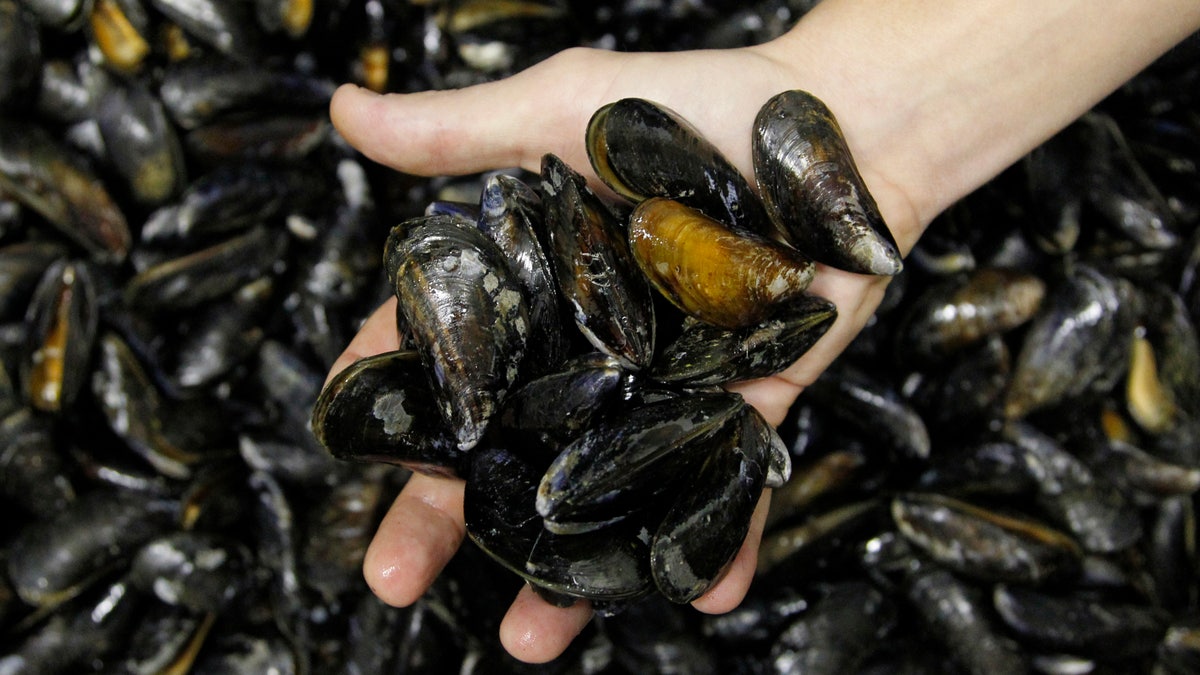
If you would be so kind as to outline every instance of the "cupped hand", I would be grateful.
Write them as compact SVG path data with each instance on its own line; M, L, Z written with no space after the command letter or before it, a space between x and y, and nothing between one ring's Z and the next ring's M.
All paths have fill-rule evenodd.
M632 55L584 49L570 49L508 79L460 90L378 95L348 84L337 90L330 108L335 127L354 146L375 161L407 173L430 176L464 174L518 166L537 172L544 153L554 153L596 184L584 147L585 127L592 113L603 104L625 97L641 97L663 104L689 120L747 175L751 176L750 131L757 109L774 94L787 89L806 88L827 101L839 117L860 168L903 252L908 252L923 226L903 194L873 165L869 134L856 134L851 96L833 86L811 89L803 68L779 59L769 45L749 49ZM413 475L383 520L364 560L364 574L373 592L387 603L403 607L419 599L457 549L465 533L462 481ZM840 312L836 323L801 360L777 376L730 386L777 425L801 390L822 372L860 330L879 303L887 280L821 268L810 290L835 302ZM591 609L584 601L567 608L552 607L524 588L501 623L500 636L504 647L516 658L532 662L548 661L560 654L591 618ZM729 570L713 588L691 604L701 612L727 612L739 604L752 581L768 500L765 494L755 513L750 532ZM333 366L330 377L359 358L398 348L393 299L377 309Z

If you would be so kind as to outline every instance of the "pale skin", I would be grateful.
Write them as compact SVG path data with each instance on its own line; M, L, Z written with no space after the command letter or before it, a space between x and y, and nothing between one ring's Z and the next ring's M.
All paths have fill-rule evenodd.
M821 98L836 115L858 165L902 251L908 253L932 218L1058 131L1200 26L1200 3L1193 0L981 0L954 2L926 0L824 0L781 38L745 49L654 54L624 54L582 49L568 50L508 79L461 90L378 96L348 84L339 89L330 105L333 122L348 141L376 162L416 175L456 175L518 166L537 172L542 154L553 152L594 181L584 149L584 129L593 110L616 99L636 96L660 102L688 119L750 177L750 127L759 106L778 91L803 88ZM464 535L461 481L413 475L385 517L366 555L363 572L373 592L390 605L404 606L417 601L457 549ZM822 268L810 290L837 303L840 318L811 351L780 375L732 386L776 425L803 388L814 380L859 332L881 300L887 281ZM593 616L586 601L564 609L545 604L527 587L520 592L502 622L499 639L515 658L542 663L559 655ZM722 613L737 607L751 583L768 502L763 498L741 551L720 581L692 605L701 612ZM376 310L331 369L330 377L358 358L397 348L394 299Z

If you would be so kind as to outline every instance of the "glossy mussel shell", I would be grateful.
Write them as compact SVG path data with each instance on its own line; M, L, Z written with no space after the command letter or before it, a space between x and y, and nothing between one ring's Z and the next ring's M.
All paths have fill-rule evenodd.
M714 219L767 235L770 227L764 208L747 181L725 156L694 127L672 110L653 102L636 98L625 98L609 104L596 111L588 124L586 141L589 158L598 177L617 193L635 202L656 196L674 199L702 211Z
M422 473L440 475L459 475L465 467L465 455L457 449L454 437L444 427L418 353L410 350L398 350L360 359L342 371L325 387L314 406L312 428L315 436L332 455L340 459L398 464Z
M478 441L507 391L516 383L525 353L529 327L528 305L520 286L496 245L470 223L465 224L451 216L433 216L396 226L389 237L385 264L393 281L399 309L411 327L413 337L431 378L442 416L458 440L459 449L467 450Z
M790 243L818 262L856 273L894 275L902 269L901 257L896 244L858 170L835 117L819 99L804 91L792 90L776 95L761 108L755 121L752 149L757 184L770 217L780 234Z
M681 203L661 198L652 198L643 202L634 210L629 223L630 246L634 259L654 287L684 312L704 322L727 328L738 328L761 322L780 306L801 296L815 277L814 264L785 246L747 232L737 232Z
M764 377L781 372L801 357L833 324L837 315L837 308L832 302L814 295L804 295L761 323L738 329L724 329L699 321L687 322L678 338L664 349L652 366L650 373L655 379L681 386L703 386Z

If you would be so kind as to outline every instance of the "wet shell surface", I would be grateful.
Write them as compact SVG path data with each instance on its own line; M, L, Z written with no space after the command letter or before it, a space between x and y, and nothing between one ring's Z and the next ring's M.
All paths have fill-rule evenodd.
M644 201L634 210L629 223L630 248L639 267L659 292L687 314L707 323L726 328L740 328L763 321L778 307L798 298L805 292L815 275L815 265L784 247L764 238L735 232L697 211L674 201L655 198Z
M857 168L836 119L823 102L807 92L793 89L776 95L761 108L755 121L752 147L757 185L771 219L782 236L809 257L837 268L864 274L896 275L903 267L897 246Z

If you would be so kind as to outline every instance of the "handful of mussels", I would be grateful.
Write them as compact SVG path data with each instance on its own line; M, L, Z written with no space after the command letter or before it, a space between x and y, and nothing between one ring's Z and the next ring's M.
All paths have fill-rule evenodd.
M790 452L774 430L740 395L723 391L720 384L777 374L804 354L836 320L836 306L806 291L816 272L814 260L860 273L896 274L901 258L827 107L805 91L788 91L769 100L756 120L752 147L761 202L742 175L686 121L660 105L626 98L596 112L586 133L589 156L600 179L636 206L608 205L590 190L584 178L552 154L544 156L538 187L501 173L487 180L479 204L437 203L391 230L383 259L397 298L401 349L360 360L334 378L315 405L312 427L335 458L401 464L417 471L466 479L465 515L468 534L476 544L554 603L586 598L604 607L657 591L677 604L693 601L716 583L739 550L764 487L780 487L790 477Z

